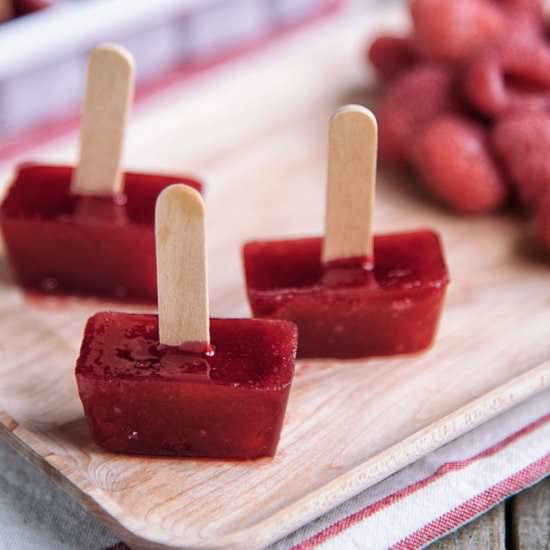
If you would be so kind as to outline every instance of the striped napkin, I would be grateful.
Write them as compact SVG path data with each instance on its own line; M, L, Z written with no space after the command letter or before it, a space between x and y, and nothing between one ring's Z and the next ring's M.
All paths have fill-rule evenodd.
M536 483L550 473L550 390L516 407L421 459L374 486L273 546L271 550L303 550L315 547L337 549L359 548L373 550L389 548L407 550L421 548L464 525L510 496Z
M419 460L271 546L269 550L305 550L311 548L380 550L390 548L411 550L422 547L467 523L508 497L524 489L550 474L550 390L547 390ZM126 546L113 534L0 440L0 550L128 550ZM387 7L389 0L376 0L380 7Z
M305 550L311 548L380 550L389 548L410 550L422 547L467 523L511 495L524 489L550 474L550 390L547 390L421 459L271 546L269 550ZM83 510L49 480L21 458L4 443L0 443L0 550L128 550L106 527Z

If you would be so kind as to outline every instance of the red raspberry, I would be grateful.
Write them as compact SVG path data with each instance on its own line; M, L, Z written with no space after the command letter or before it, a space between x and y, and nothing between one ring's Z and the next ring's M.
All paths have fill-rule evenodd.
M464 60L477 48L500 37L506 32L509 22L502 9L488 0L411 0L411 12L415 29L415 39L421 53L428 59L451 62L460 62Z
M518 11L523 11L531 14L542 20L543 16L543 2L540 0L497 0L498 5L499 4L506 10L520 12Z
M537 206L534 222L535 233L538 238L546 249L550 252L550 192L547 192Z
M455 95L456 85L452 70L436 65L420 65L405 72L392 81L386 90L383 101L378 111L380 154L387 160L402 163L407 161L408 146L412 136L433 118L441 113L457 111L459 107L459 102Z
M13 0L14 12L18 15L23 15L27 14L43 9L47 8L54 4L55 0Z
M501 65L505 75L518 81L523 80L524 84L547 89L550 85L550 49L546 43L537 36L526 34L512 33L508 39L504 40L499 44L498 49Z
M544 42L547 40L546 34L543 2L538 0L529 0L525 1L519 0L500 0L504 12L509 21L508 28L504 37L507 42L515 40L538 40Z
M550 114L538 113L523 113L508 116L499 121L493 129L492 140L495 150L516 187L521 201L528 209L533 209L538 201L550 190Z
M418 135L413 151L413 162L424 184L441 202L458 211L472 214L493 211L503 206L508 198L508 188L490 151L488 141L488 135L483 127L470 119L455 115L439 116Z
M412 41L409 37L380 36L371 44L368 50L368 58L382 79L389 80L405 70L416 64L419 60L418 55L414 48Z
M495 116L513 112L532 111L546 111L550 106L550 50L540 42L515 40L515 46L487 47L471 59L465 72L464 85L465 95L480 112L490 116Z
M480 111L490 116L501 115L508 112L517 112L533 110L546 110L550 105L550 49L540 36L517 28L496 45L488 46L480 50L470 61L465 71L464 82L465 94Z

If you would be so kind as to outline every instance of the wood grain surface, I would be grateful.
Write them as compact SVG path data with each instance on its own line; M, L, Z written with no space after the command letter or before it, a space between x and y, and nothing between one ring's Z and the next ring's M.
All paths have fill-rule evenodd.
M440 541L429 546L429 550L506 550L505 537L506 530L505 517L505 504L501 504L491 510L475 521L470 523L459 530L449 535Z
M170 186L164 189L157 199L155 213L155 236L156 242L159 336L160 343L167 345L178 346L188 343L200 343L208 349L210 344L208 291L206 260L205 221L205 206L201 195L194 189L181 184Z
M510 501L511 514L510 539L512 550L550 550L550 477L547 477L544 481L516 496Z
M476 550L480 549L495 550L550 550L550 476L536 485L509 499L460 529L437 542L430 545L428 550Z
M111 45L104 45L94 48L89 59L86 94L82 110L80 134L80 155L71 185L71 190L76 193L94 195L107 195L120 192L122 187L122 177L121 162L126 131L127 120L134 94L135 78L134 60L130 53L122 47Z
M482 219L457 217L420 197L407 177L383 172L379 178L376 218L377 231L395 231L430 226L441 231L452 279L437 342L427 353L406 357L348 362L303 362L298 366L279 451L275 458L246 463L122 457L102 452L91 441L76 393L73 369L85 319L97 309L144 310L78 299L30 301L13 285L4 265L0 282L0 434L135 548L257 548L276 540L427 453L544 388L550 384L550 266L525 251L520 221L508 214ZM335 108L352 100L372 105L371 97L363 92L372 82L363 64L363 46L375 27L398 27L401 19L390 11L383 18L352 15L328 22L253 57L167 91L155 99L141 104L129 127L127 165L133 168L194 171L207 179L207 220L211 314L215 316L248 315L239 249L244 240L321 233L323 223L328 122ZM35 152L34 158L62 161L75 159L75 135Z
M327 188L325 230L321 260L325 263L352 258L368 258L371 262L373 255L373 217L375 197L378 143L377 124L374 114L362 106L346 105L338 110L331 119L329 135L329 147L327 169Z

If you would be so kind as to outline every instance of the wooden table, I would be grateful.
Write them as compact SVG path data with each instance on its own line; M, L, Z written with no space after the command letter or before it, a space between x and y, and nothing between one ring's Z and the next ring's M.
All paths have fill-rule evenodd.
M430 550L465 550L470 549L497 550L501 549L514 550L550 550L550 477L547 478L531 488L508 500L465 527L430 546Z
M327 498L316 489L349 471L357 478L330 487L343 488L330 502L337 503L394 471L519 399L528 396L515 389L505 396L490 396L471 413L461 412L454 424L435 426L429 433L421 430L495 388L543 361L544 373L532 377L536 384L548 382L546 350L529 343L538 336L524 323L515 323L515 331L506 342L497 330L502 305L491 309L489 299L501 304L500 291L510 298L507 286L516 276L533 280L535 295L547 287L547 280L529 262L522 262L517 274L509 256L521 262L511 244L516 233L513 220L484 219L473 222L454 218L413 197L389 179L380 188L377 226L381 232L416 228L419 221L440 228L452 251L451 270L456 273L447 305L460 313L467 303L494 314L493 335L499 338L493 347L470 322L466 334L461 319L448 315L438 345L429 356L397 359L390 365L379 359L375 370L364 371L360 381L370 392L357 391L355 365L342 366L329 385L322 383L330 374L330 364L319 365L296 384L288 418L298 430L287 430L283 443L277 484L271 470L259 470L279 492L276 500L261 491L265 506L245 490L238 468L212 468L212 477L199 484L186 473L187 465L171 468L163 487L185 494L187 481L190 491L215 490L214 480L222 487L236 487L236 493L223 493L234 524L227 531L245 521L252 526L254 512L267 517L266 506L272 506L271 528L294 529L326 510ZM159 101L142 103L129 131L127 165L137 169L190 170L206 177L209 209L213 214L209 219L212 313L231 317L247 315L238 252L241 242L252 237L318 233L322 217L326 125L331 112L367 86L363 58L357 55L378 20L352 18L319 28L302 41L282 45L278 55L242 62L242 72L236 67L214 86L208 86L210 75L166 92ZM85 318L98 307L90 303L90 313L78 307L78 319L59 320L64 330L46 328L39 345L49 345L46 365L36 363L31 366L56 377L52 384L35 385L32 371L27 368L21 383L32 382L17 394L29 397L35 389L47 388L47 399L20 399L14 408L6 397L6 412L16 411L5 421L10 436L29 444L36 432L24 432L34 419L55 429L54 452L44 445L44 468L51 474L51 464L74 473L77 455L88 477L88 455L63 451L66 442L78 442L94 453L94 471L98 471L98 495L117 478L129 489L137 486L139 494L127 499L121 485L114 485L113 496L142 508L145 517L150 517L143 494L151 495L142 484L131 484L129 476L110 475L122 461L97 453L90 443L70 374ZM196 530L191 534L203 537L208 529L195 528L189 511L161 493L153 477L164 470L154 466L149 482L159 503L169 502L179 510L170 523L183 532L185 520ZM74 135L35 151L35 158L67 161L74 158ZM387 431L365 414L370 405L374 419L397 398L402 415ZM302 455L294 454L288 436L311 445L315 468L302 469ZM333 394L331 408L315 416L318 429L309 420L310 412L327 399L313 384L321 385ZM485 354L479 361L460 356L464 339L484 346ZM508 306L531 321L531 301L520 296ZM355 432L340 433L344 416L332 414L338 402L353 421ZM328 429L332 425L346 454L336 445L334 458L327 454ZM207 497L204 506L194 506L197 516L202 516L213 529L207 505L220 506ZM454 361L461 366L466 392L461 384L446 385L456 371ZM354 435L361 432L358 418L366 428L377 425L368 443ZM395 460L381 453L405 440L406 445ZM155 536L166 536L167 530L158 514L159 522L142 523L157 530ZM10 321L14 337L5 332L6 342L21 338L20 326ZM520 360L503 363L507 347L512 347ZM355 415L347 396L356 395L362 415ZM405 409L406 399L385 390L385 386L417 400ZM492 262L505 273L494 286L495 271L486 267ZM293 209L281 210L281 197L293 197ZM466 256L487 262L465 270ZM316 498L306 507L294 503L308 493ZM489 254L470 254L473 239ZM240 208L233 208L227 197L238 197L243 201ZM32 310L30 327L36 332L36 316L48 317ZM365 470L353 470L371 457L377 458ZM256 477L247 478L250 488L261 486ZM258 538L272 536L263 526L256 534ZM460 327L461 340L451 341L456 327ZM220 476L240 476L238 485ZM79 498L74 481L65 486ZM444 399L430 388L446 388ZM382 369L395 378L383 383ZM89 476L83 490L95 489ZM307 428L316 438L300 437ZM470 284L477 273L480 289ZM235 494L248 502L239 507ZM469 365L475 380L463 371ZM301 399L315 398L303 407ZM379 396L375 403L367 397L371 394ZM58 449L69 459L58 459ZM538 391L538 386L529 384L529 391ZM414 360L423 368L411 369ZM16 292L9 296L19 305ZM27 413L22 405L33 402ZM338 78L326 78L337 70ZM293 458L297 468L287 466ZM61 398L49 390L55 387ZM173 483L177 474L182 483ZM24 371L9 367L16 374ZM545 332L538 337L543 344Z

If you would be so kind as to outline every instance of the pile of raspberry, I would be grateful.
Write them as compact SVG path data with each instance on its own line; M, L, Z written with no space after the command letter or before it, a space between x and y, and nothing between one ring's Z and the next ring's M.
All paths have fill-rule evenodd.
M550 252L550 41L544 19L542 0L410 0L413 31L405 37L381 36L370 45L368 57L386 86L378 113L381 155L388 162L414 168L426 188L441 202L460 213L475 214L495 211L516 202L532 220L536 235Z

